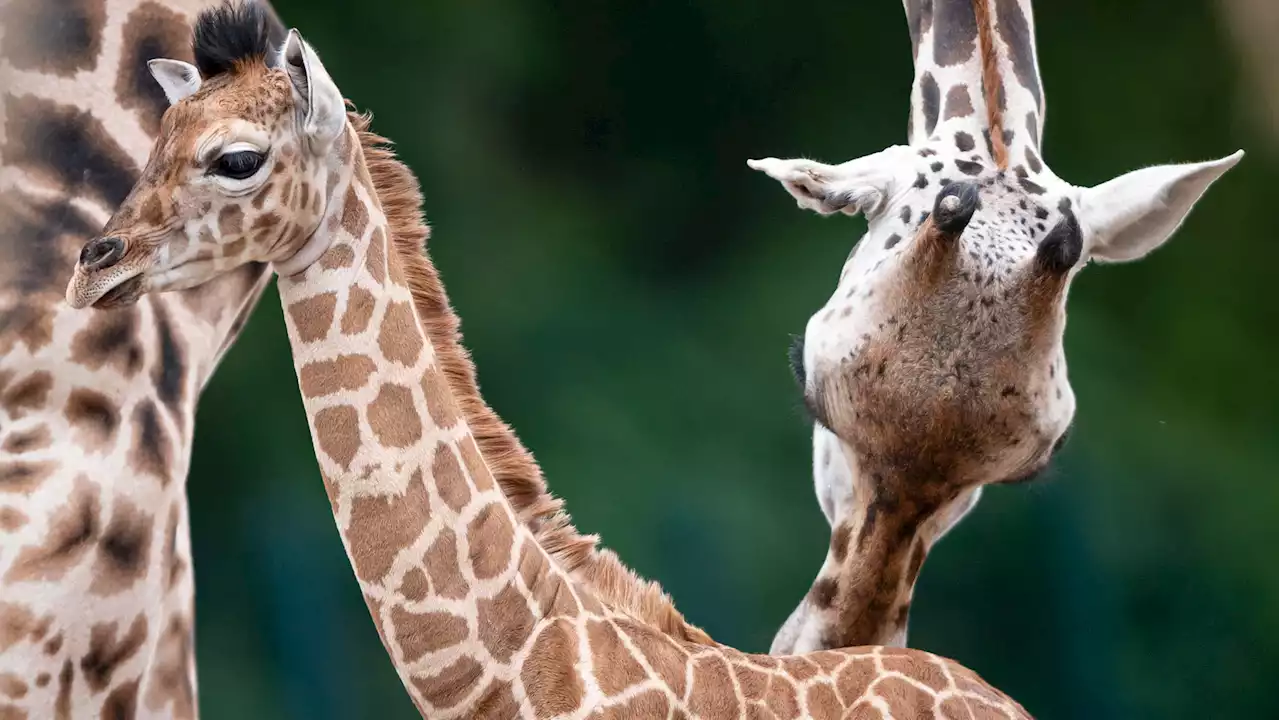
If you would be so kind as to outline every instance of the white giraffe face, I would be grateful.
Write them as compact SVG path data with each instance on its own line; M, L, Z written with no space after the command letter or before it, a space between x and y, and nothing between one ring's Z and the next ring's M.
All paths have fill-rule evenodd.
M1139 256L1164 242L1203 190L1236 160L1137 171L1095 189L1071 187L1042 166L1030 177L1022 166L1000 172L973 145L985 141L959 132L918 147L899 146L834 167L804 160L754 160L751 165L780 180L801 206L823 213L867 214L868 230L849 255L833 295L809 320L801 353L806 399L817 421L840 438L851 464L885 482L913 482L913 498L928 497L919 484L935 485L937 502L945 502L965 487L1026 478L1042 469L1066 432L1076 408L1062 346L1069 281L1089 259L1116 260ZM1129 196L1129 211L1117 208L1114 197Z

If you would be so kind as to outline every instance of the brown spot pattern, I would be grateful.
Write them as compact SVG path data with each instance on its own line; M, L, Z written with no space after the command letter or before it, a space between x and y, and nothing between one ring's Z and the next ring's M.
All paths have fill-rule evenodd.
M402 448L410 446L422 437L422 425L413 397L412 390L405 386L393 383L382 384L378 394L368 407L368 420L373 433L383 447Z
M6 452L12 454L20 454L44 448L52 444L52 435L47 425L43 424L24 430L13 432L6 436L1 448Z
M76 479L66 505L51 516L43 545L23 547L5 576L5 582L17 582L36 579L43 580L57 580L80 560L97 539L99 532L99 504L98 489L82 477Z
M492 598L482 598L478 600L478 619L479 637L491 656L499 662L506 663L528 641L534 626L534 619L526 601L513 584L508 584Z
M424 560L427 572L438 596L449 599L459 599L465 596L467 587L458 564L456 537L452 530L445 528L437 537L425 554Z
M578 646L576 636L568 620L557 619L544 627L535 641L521 671L521 678L534 711L540 717L549 717L573 711L580 705L584 693L581 680L573 669L578 661Z
M344 469L348 469L361 443L358 412L353 407L345 405L322 409L315 414L314 421L316 442L325 454Z
M679 697L684 697L686 689L685 678L686 674L685 670L688 659L686 654L668 638L657 633L650 628L628 622L618 621L617 626L627 634L634 646L638 648L645 660L662 681L665 686L669 688Z
M607 621L587 621L587 636L592 658L595 677L600 688L607 695L616 695L632 685L643 682L647 677L645 671L632 656L622 641L616 629Z
M71 696L74 680L74 669L71 659L67 658L64 662L58 677L59 690L55 703L55 717L59 720L71 720Z
M341 319L340 330L345 335L354 335L363 332L367 327L376 305L374 297L369 291L354 285L348 293L347 306Z
M4 602L0 602L0 653L27 638L36 622L36 618L31 610L23 606Z
M147 635L147 621L143 615L138 615L123 636L117 637L119 633L119 623L111 623L93 624L90 633L90 645L88 653L81 659L79 665L86 682L94 692L100 692L110 685L112 676L118 667L127 661L142 647Z
M355 256L351 246L345 243L336 243L326 250L319 260L320 266L326 270L332 270L349 267L353 265L355 260Z
M970 95L966 86L958 83L950 88L946 96L944 111L944 119L960 118L972 115L974 111Z
M195 718L195 701L193 681L194 673L190 665L193 659L191 634L187 624L181 616L171 616L169 623L156 648L156 657L148 684L149 688L145 702L149 709L156 711L172 706L167 714L177 718Z
M411 305L407 302L397 302L388 306L381 323L378 342L380 350L387 359L408 367L416 363L422 350L424 342L422 332L419 328Z
M135 110L143 128L153 138L159 133L161 116L169 104L162 91L149 72L146 62L152 58L161 57L191 61L190 26L183 16L157 2L144 2L130 15L122 30L124 41L115 87L116 98L122 108Z
M351 559L359 578L371 583L381 581L389 570L397 554L419 537L430 517L428 492L420 470L416 470L409 479L403 496L381 495L355 496L351 501L351 516L348 540L351 548Z
M419 601L425 599L431 588L424 570L415 567L406 572L402 578L399 590L400 594L410 601Z
M519 716L519 706L514 697L510 683L494 679L475 704L472 717L476 720L510 720Z
M437 490L447 506L456 513L461 512L470 499L471 493L458 461L451 447L444 442L440 442L437 446L433 461L432 474Z
M380 227L375 229L371 237L366 256L366 268L370 275L376 283L382 284L386 278L385 239L385 234Z
M462 438L458 444L458 449L462 456L465 465L475 487L482 492L489 490L494 487L492 474L479 452L472 436L468 435Z
M71 357L73 362L84 365L93 371L108 365L113 365L127 376L132 376L141 368L144 356L138 341L139 315L136 307L128 307L95 314L95 322L91 323L73 338Z
M95 68L101 46L106 13L104 0L73 0L53 3L48 0L12 0L0 15L0 24L7 28L4 55L16 69L50 73L71 78L76 72Z
M425 700L437 709L445 709L455 706L471 693L475 685L483 675L483 668L473 657L463 656L437 674L424 678L415 677L411 680Z
M344 204L340 222L343 229L355 238L361 238L367 226L369 215L367 209L358 197L354 183L348 186L348 190L344 199Z
M459 644L468 637L468 628L465 618L447 612L437 611L418 614L397 606L391 609L391 623L394 628L395 638L403 653L405 662L412 663L429 653Z
M336 305L336 294L331 291L291 304L288 309L288 314L296 328L300 341L307 343L315 342L325 337L332 324Z
M29 689L27 684L21 677L14 673L10 672L0 673L0 693L14 699L19 699L25 696Z
M834 690L827 683L819 683L809 686L806 695L806 704L809 715L815 720L841 720L842 708Z
M507 567L513 550L513 529L510 521L497 502L484 506L468 525L468 534L467 538L473 571L478 580L495 577Z
M153 475L161 479L162 483L167 483L169 479L169 467L173 452L172 442L160 422L160 417L155 403L148 399L139 403L132 415L136 429L133 447L130 452L129 459L134 468L140 472Z
M8 507L4 507L0 509L0 531L13 532L19 529L27 523L29 519L25 513L15 508Z
M118 409L107 396L97 391L86 388L73 388L69 394L64 413L68 421L82 430L86 440L92 444L100 446L110 442L119 424L120 417Z
M114 501L111 519L108 523L99 542L97 562L94 567L94 580L89 591L99 595L115 594L130 587L139 580L145 577L150 553L153 518L122 497Z
M841 669L836 677L836 687L840 698L845 704L850 705L863 695L877 675L874 663L871 659L852 659Z
M433 365L424 372L422 383L422 387L428 411L436 427L443 429L451 428L456 422L459 416L459 410L454 397L442 373L437 366Z
M136 717L140 677L120 685L111 692L104 702L101 717L105 720L123 720Z
M875 693L886 701L894 718L903 718L916 717L931 714L934 703L934 696L916 687L905 680L897 677L887 677L878 681L875 686Z
M741 713L741 708L733 684L729 669L724 659L718 656L706 656L694 660L692 683L688 705L690 711L701 717L738 717Z
M56 470L57 466L54 461L9 461L0 463L0 492L4 492L25 494L36 488Z
M53 384L53 377L48 371L38 371L29 375L20 381L7 388L0 398L0 404L9 413L10 417L15 419L23 417L27 410L34 410L43 407Z
M376 367L371 359L363 355L340 355L336 359L315 361L303 366L299 373L300 387L305 397L321 397L345 390L356 390L364 386Z

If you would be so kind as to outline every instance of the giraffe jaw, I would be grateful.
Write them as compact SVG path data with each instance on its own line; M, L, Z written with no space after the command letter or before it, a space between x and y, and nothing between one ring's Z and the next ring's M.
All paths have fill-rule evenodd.
M136 275L111 288L90 306L96 309L110 309L128 306L136 304L144 292L142 275Z
M110 309L135 304L146 291L144 274L141 268L120 273L112 277L103 278L104 273L95 273L77 266L67 288L66 301L72 308L79 309L91 307L95 309Z

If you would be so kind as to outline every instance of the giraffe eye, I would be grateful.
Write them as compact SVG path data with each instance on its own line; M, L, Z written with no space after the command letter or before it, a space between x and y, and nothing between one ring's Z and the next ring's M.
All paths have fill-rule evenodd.
M254 151L236 151L221 155L216 161L212 171L219 175L233 179L245 179L255 174L263 165L265 158L265 154Z

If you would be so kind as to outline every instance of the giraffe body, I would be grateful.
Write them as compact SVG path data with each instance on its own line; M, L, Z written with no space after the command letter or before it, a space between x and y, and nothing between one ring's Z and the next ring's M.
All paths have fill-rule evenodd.
M832 528L831 549L811 589L776 635L771 651L782 654L861 644L904 645L912 590L929 548L973 508L984 485L1028 480L1041 471L1064 440L1075 410L1063 346L1068 284L1087 261L1117 262L1138 259L1167 240L1208 187L1239 160L1242 152L1215 161L1140 169L1093 188L1075 187L1054 175L1040 153L1045 103L1039 72L1030 0L904 0L915 65L907 143L834 166L807 160L752 159L748 165L780 181L801 207L825 214L865 214L869 228L850 253L829 301L813 315L791 357L814 421L815 491Z
M520 516L480 448L467 407L476 400L447 368L460 352L439 330L454 322L442 285L420 246L426 235L415 178L366 129L367 119L346 113L341 97L315 53L294 31L278 54L269 48L208 77L194 67L157 66L156 76L173 102L145 177L99 238L90 241L66 291L75 307L131 301L136 293L117 294L123 285L144 293L200 284L246 261L274 263L305 409L337 526L375 625L407 689L425 717L574 717L791 718L1028 717L1019 706L955 663L918 651L860 648L783 658L747 655L663 622L633 600L582 574L581 546L564 529L532 524Z
M223 353L237 334L269 278L264 265L245 265L195 292L149 297L94 317L66 308L62 293L85 233L95 233L128 195L158 131L165 98L146 74L147 52L189 57L190 22L207 1L181 0L55 3L48 0L11 0L0 5L0 382L0 716L7 718L138 717L193 718L197 716L194 656L193 580L185 487L197 398Z

